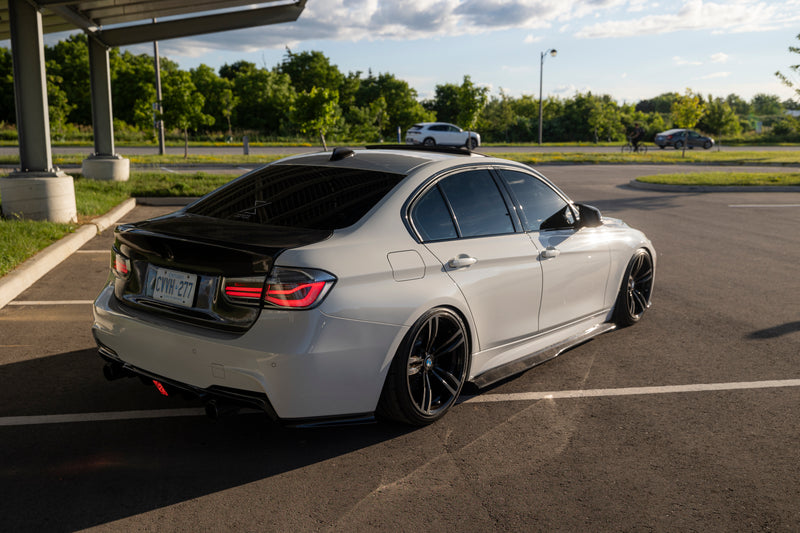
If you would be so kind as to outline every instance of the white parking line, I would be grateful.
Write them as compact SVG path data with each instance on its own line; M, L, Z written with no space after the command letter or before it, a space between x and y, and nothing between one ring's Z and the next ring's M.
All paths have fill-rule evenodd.
M671 386L637 387L627 388L537 392L502 394L486 394L465 398L462 403L478 403L539 400L544 399L581 398L617 396L642 395L696 392L724 391L733 390L790 387L800 387L800 379L784 380L699 384Z
M192 416L198 416L205 415L205 409L191 408L193 409L173 409L111 412L52 415L7 417L0 418L0 426L16 426L50 424L65 423L144 419Z
M86 305L93 304L94 300L70 300L48 301L32 301L16 300L6 304L9 306L36 306L59 305Z
M800 207L800 204L729 204L728 207L733 208L777 208L796 207Z
M461 398L460 403L482 403L528 401L547 399L561 399L663 394L777 388L800 387L800 379L700 384L676 386L645 387L537 392L502 394L487 394ZM92 413L27 416L0 417L0 427L85 422L92 422L198 416L206 414L204 409L192 408L190 409L173 409Z

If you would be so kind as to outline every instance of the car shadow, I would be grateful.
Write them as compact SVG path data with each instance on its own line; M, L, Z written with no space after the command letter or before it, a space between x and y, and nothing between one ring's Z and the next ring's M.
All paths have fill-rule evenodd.
M767 339L779 337L800 331L800 321L795 321L752 332L747 335L747 339Z
M214 421L202 416L0 426L0 515L6 531L73 531L99 525L292 471L396 438L413 430L400 426L384 424L313 429L288 429L272 422L263 414L243 414ZM162 398L151 388L144 387L135 379L106 382L102 376L102 362L93 348L1 366L5 385L0 390L0 420L10 417L200 406L180 399Z

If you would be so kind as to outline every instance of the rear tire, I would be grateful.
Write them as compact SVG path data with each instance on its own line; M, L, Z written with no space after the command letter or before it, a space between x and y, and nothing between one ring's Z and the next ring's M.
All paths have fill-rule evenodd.
M434 308L418 319L406 335L393 360L380 398L376 414L380 417L415 426L427 425L441 418L456 402L468 375L470 357L469 340L466 327L459 315L447 308Z
M683 142L681 141L677 141L676 143L675 141L674 147L677 151L678 150L682 149L683 145Z
M423 144L425 146L431 147L436 146L436 142L433 138L427 137L429 138L424 139Z
M638 249L630 260L625 272L615 306L612 320L620 327L631 326L640 320L645 311L649 308L653 282L653 267L651 255L645 249Z

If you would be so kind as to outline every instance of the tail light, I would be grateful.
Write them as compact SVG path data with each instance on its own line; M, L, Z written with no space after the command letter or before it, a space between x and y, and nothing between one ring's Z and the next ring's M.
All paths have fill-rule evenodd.
M312 308L320 303L337 279L327 272L311 269L304 269L275 267L267 279L253 277L245 278L227 278L224 283L224 290L225 296L230 302L248 305L261 305L265 307L300 309Z
M111 270L118 278L126 279L129 277L131 268L130 261L127 257L123 256L117 249L112 247L111 254Z

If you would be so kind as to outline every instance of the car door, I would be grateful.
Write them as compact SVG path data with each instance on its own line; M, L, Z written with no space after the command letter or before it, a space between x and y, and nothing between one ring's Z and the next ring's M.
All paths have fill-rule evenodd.
M412 222L425 246L438 258L447 274L459 286L472 314L480 346L475 351L490 349L531 335L538 330L538 315L542 283L542 277L537 250L508 209L507 199L490 171L485 168L460 171L440 179L413 204L411 211Z
M575 208L562 195L543 179L530 173L509 169L498 169L498 173L507 185L517 206L524 228L535 245L541 251L539 257L543 278L541 305L539 316L539 331L545 331L592 315L605 310L605 295L610 265L610 253L607 241L603 239L603 227L578 227Z

